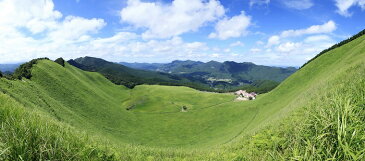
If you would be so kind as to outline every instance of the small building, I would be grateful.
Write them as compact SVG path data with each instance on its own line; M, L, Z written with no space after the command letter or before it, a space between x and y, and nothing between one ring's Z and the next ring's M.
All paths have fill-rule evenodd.
M235 100L241 101L248 100L252 100L256 99L257 94L254 92L249 93L245 90L238 90L240 91L236 91L235 94L236 96L237 94L237 99Z

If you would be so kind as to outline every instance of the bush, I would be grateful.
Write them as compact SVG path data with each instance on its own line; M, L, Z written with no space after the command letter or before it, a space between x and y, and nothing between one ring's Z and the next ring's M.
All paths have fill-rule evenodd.
M36 64L38 60L45 60L43 59L50 60L47 58L37 58L39 59L34 59L29 62L25 63L21 65L17 68L12 76L12 79L17 79L21 80L23 77L29 79L30 79L32 75L31 74L31 68L32 68L34 64Z
M64 67L65 65L65 60L63 58L59 58L54 61L55 62L59 64Z
M4 76L3 75L1 71L0 72L0 78Z

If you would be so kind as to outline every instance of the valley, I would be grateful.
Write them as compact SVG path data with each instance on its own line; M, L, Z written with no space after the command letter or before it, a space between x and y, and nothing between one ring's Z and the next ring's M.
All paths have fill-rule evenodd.
M356 129L342 129L342 124L337 124L337 121L347 121L347 126L359 127L363 125L362 116L364 101L364 70L365 36L360 36L350 42L328 51L299 70L285 80L276 88L268 93L260 95L254 101L234 102L235 95L204 92L185 87L153 85L139 85L131 89L121 85L116 85L97 72L84 71L67 63L63 66L47 59L39 59L31 67L31 79L0 79L1 102L0 115L3 126L0 137L0 145L1 157L12 160L19 156L26 160L32 160L41 158L60 159L74 153L76 157L100 160L101 155L112 160L143 160L148 158L182 160L236 160L246 159L251 160L289 158L301 156L306 160L326 158L333 154L339 160L361 159L365 154L358 150L365 146L361 140L363 133L355 133ZM53 153L35 150L43 147L46 144ZM74 147L73 151L66 148L62 154L56 151L64 147ZM21 122L14 122L13 117L26 118ZM325 135L327 130L339 130L331 135ZM329 126L322 125L321 120L328 120ZM18 139L25 139L27 144L19 144ZM86 148L98 149L95 155ZM331 141L338 142L333 151L329 147L334 146ZM84 140L81 145L75 144L77 139ZM347 135L340 130L347 130L352 136ZM342 117L333 118L330 112ZM84 132L88 137L84 137L77 132ZM56 137L64 138L55 142ZM293 130L303 130L293 134ZM319 130L313 134L311 129ZM291 153L294 147L297 153ZM302 138L309 142L301 142ZM316 155L310 157L307 153ZM180 111L185 107L186 112ZM38 130L42 131L39 135Z

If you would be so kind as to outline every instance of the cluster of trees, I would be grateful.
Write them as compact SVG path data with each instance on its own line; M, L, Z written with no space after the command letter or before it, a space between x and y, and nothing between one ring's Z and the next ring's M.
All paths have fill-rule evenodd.
M362 31L355 35L343 41L341 41L341 42L334 45L329 48L324 50L317 55L313 58L304 64L301 68L302 68L311 62L316 59L320 56L330 51L340 47L360 37L364 35L365 35L365 30L362 30Z
M14 80L17 79L21 80L23 78L30 79L32 76L31 72L31 68L40 60L50 60L49 58L45 57L46 58L42 58L34 59L30 61L19 66L14 72L15 73L7 73L3 74L0 70L0 77L4 77L10 80ZM55 60L55 62L63 66L65 65L65 61L61 58L59 58Z
M64 67L65 65L65 60L63 58L59 58L54 61L55 62L59 64Z
M21 80L23 77L29 79L32 77L31 72L31 68L32 68L34 64L36 64L38 60L49 60L49 58L37 58L39 59L34 59L30 61L19 66L12 75L11 78L13 79L17 79Z

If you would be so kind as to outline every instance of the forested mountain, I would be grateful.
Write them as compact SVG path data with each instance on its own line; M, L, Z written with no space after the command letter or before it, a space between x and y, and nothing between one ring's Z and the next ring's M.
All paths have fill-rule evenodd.
M124 85L132 89L136 85L146 84L155 85L185 86L204 91L221 92L225 92L234 91L239 89L243 89L260 93L264 93L269 91L276 87L281 81L292 73L292 71L282 68L259 66L250 63L251 67L245 67L244 64L231 64L234 62L229 62L221 63L212 61L207 63L191 61L177 61L167 64L146 64L140 63L131 66L138 66L139 69L130 68L123 65L107 61L99 58L87 57L67 61L72 65L84 70L99 72L114 83ZM155 68L155 70L141 70L149 67ZM247 70L247 68L252 68L247 74L241 71ZM255 75L254 71L262 72ZM267 79L271 76L274 80ZM242 65L238 67L237 65Z
M227 61L222 63L215 61L210 61L205 63L198 61L193 61L189 60L185 61L178 61L178 60L170 63L164 64L133 63L120 63L133 68L140 69L163 72L168 73L179 75L184 77L197 80L201 80L211 84L211 86L221 88L224 86L237 86L251 84L257 81L261 81L265 80L268 81L281 82L296 71L297 69L293 67L281 68L283 67L274 67L259 65L254 64L249 62L239 63L231 61Z
M89 71L99 72L114 83L127 86L127 87L132 88L136 85L145 84L171 85L176 86L186 86L195 88L203 90L204 89L210 89L207 85L187 79L183 77L171 74L160 72L141 70L130 68L117 63L109 62L99 58L87 57L79 58L74 60L70 60L67 62L74 66L84 70Z

